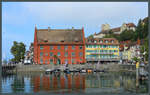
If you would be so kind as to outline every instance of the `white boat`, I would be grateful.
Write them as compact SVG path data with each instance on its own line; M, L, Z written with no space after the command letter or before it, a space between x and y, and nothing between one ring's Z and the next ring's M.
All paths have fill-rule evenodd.
M31 64L31 61L26 59L25 58L24 63L25 65L30 64Z

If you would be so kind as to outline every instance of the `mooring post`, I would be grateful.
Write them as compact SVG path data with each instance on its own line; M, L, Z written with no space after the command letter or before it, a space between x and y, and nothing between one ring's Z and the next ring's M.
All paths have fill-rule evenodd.
M136 65L136 87L138 91L139 83L139 62L137 62Z

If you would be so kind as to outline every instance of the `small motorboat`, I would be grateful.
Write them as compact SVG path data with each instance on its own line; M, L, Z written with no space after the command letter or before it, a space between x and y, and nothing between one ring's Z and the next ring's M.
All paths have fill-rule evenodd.
M65 73L69 74L71 71L69 69L65 69L64 72Z
M86 73L86 69L82 69L81 68L80 73Z
M53 71L54 70L48 69L44 72L47 74L51 74Z

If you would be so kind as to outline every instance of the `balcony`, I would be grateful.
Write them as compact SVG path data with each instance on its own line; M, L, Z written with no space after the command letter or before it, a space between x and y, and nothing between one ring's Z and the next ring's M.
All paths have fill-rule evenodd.
M92 57L94 58L86 58L87 61L120 61L120 58L96 58Z
M114 54L111 52L92 52L94 53L90 53L93 54Z

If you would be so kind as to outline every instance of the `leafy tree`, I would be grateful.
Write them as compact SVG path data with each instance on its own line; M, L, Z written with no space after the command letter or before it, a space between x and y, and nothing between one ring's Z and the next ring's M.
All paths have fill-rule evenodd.
M135 57L131 59L135 61L135 62L139 62L141 60L139 58Z
M7 64L8 62L5 58L3 61L3 64Z
M120 41L132 40L134 35L134 32L131 30L127 30L123 31L120 35Z
M86 38L93 38L93 35L91 35Z
M141 47L140 50L142 54L145 52L144 58L145 58L147 62L148 60L148 58L149 54L148 56L149 50L148 41L148 37L144 39L144 43Z
M142 20L140 19L136 28L136 34L137 32L136 37L137 40L139 38L140 39L144 38L142 37L143 35L142 36L143 29Z
M10 60L14 63L17 63L22 61L20 60L25 58L24 57L26 49L25 47L26 47L24 43L20 42L19 44L16 40L15 42L14 40L13 45L11 48L11 52L14 57L14 58Z

